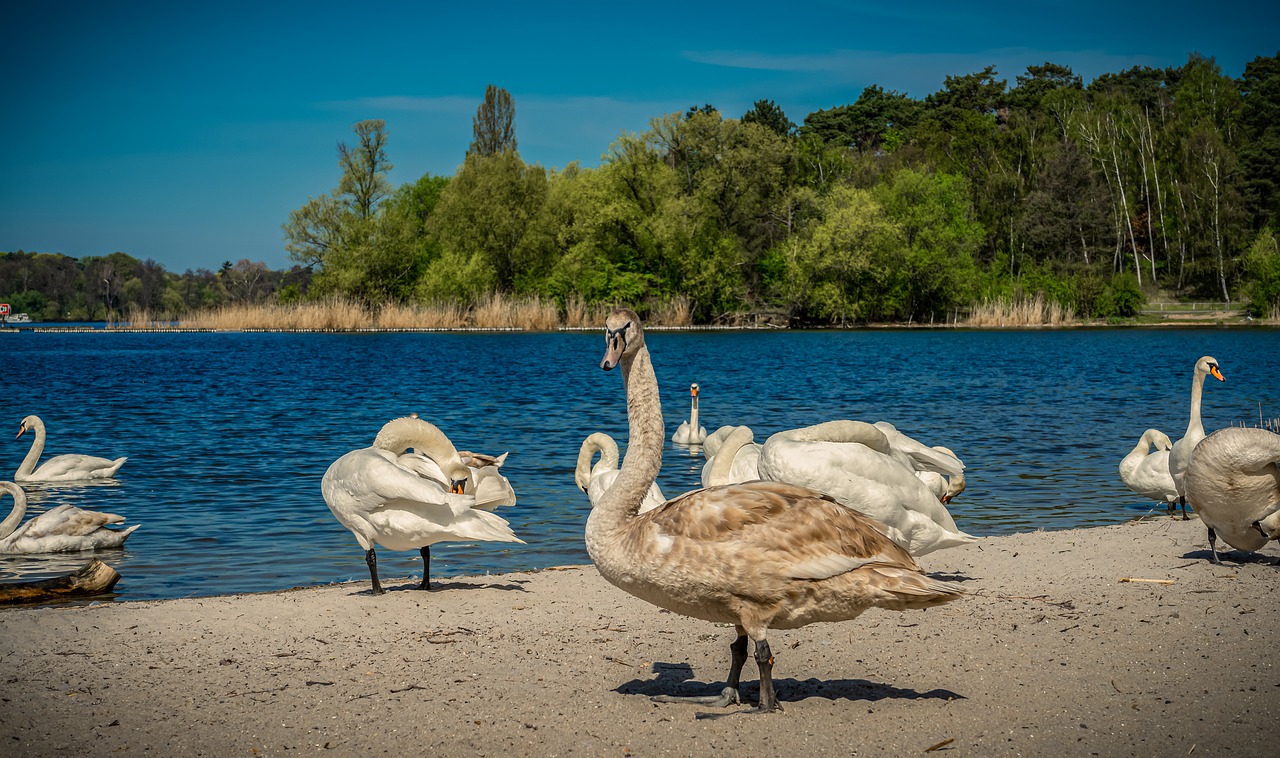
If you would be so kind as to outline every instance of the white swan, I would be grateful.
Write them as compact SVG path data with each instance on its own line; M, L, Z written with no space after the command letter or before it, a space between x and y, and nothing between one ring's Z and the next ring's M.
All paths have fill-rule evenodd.
M700 390L697 382L690 385L691 403L691 411L689 420L682 422L672 436L672 441L679 444L699 445L703 443L707 437L707 433L705 427L699 425L699 396Z
M1188 501L1185 495L1183 481L1184 472L1195 448L1206 437L1201 418L1201 407L1203 387L1206 376L1211 375L1220 381L1226 381L1215 358L1203 355L1194 366L1189 419L1187 428L1182 438L1173 444L1169 457L1169 470L1178 494L1178 502L1182 505L1184 514Z
M607 434L597 432L588 436L581 445L575 470L575 484L587 494L593 506L602 499L617 478L619 470L619 450L616 441ZM667 501L656 482L649 487L642 502L639 512L643 513L653 509ZM592 460L598 452L600 459L593 467Z
M930 470L916 470L915 474L944 505L950 504L954 498L964 492L967 486L963 471L957 473L945 474ZM949 448L940 445L933 446L933 450L954 458L956 457L953 451Z
M46 439L46 429L41 419L33 414L22 419L17 437L21 437L28 430L34 430L34 439L31 447L15 474L15 480L19 482L60 482L112 478L128 458L123 457L112 460L99 457L77 454L65 454L52 457L36 468L36 463L43 452Z
M1174 504L1178 499L1178 491L1170 471L1169 460L1172 444L1168 436L1159 430L1152 428L1145 431L1135 446L1119 463L1119 474L1122 482L1133 492L1160 503Z
M338 458L322 477L321 491L333 515L353 533L366 554L374 594L383 594L376 567L375 544L394 550L419 549L425 565L420 589L429 589L430 545L447 540L475 540L523 543L510 529L507 521L483 509L494 504L478 503L474 495L460 494L471 476L454 447L438 428L420 419L408 417L391 420L381 428L371 447L355 450ZM438 463L453 483L450 488L398 465L397 458L411 447L425 452Z
M458 450L459 461L469 470L461 494L473 495L477 501L477 507L486 508L514 505L517 501L514 489L507 478L498 471L509 454L493 456ZM398 465L420 476L438 483L445 488L452 488L452 483L438 463L425 453L414 450L398 456L396 461Z
M1184 483L1186 500L1207 527L1212 563L1220 563L1215 544L1217 535L1237 550L1256 551L1272 540L1280 539L1280 436L1268 430L1248 427L1229 427L1214 432L1198 444L1186 469Z
M585 535L588 552L604 579L660 608L707 621L734 624L737 637L730 647L732 660L727 684L719 698L698 701L725 705L738 701L740 674L747 655L748 636L755 639L755 658L760 674L760 713L781 709L771 680L774 660L767 638L767 630L795 628L815 622L849 620L873 606L897 610L931 607L963 595L960 588L926 577L907 553L885 536L873 521L812 490L776 482L754 482L694 490L642 515L637 512L661 465L664 437L658 386L640 320L630 309L615 309L606 319L606 352L600 366L606 370L621 365L627 401L630 432L627 454L615 483L588 516Z
M758 463L761 445L755 442L751 428L744 426L722 427L707 439L709 441L716 437L715 450L711 450L711 446L705 446L709 456L702 469L701 480L702 486L716 486L756 480L760 479Z
M875 519L887 528L887 534L914 556L975 541L975 537L959 531L946 508L932 490L895 456L885 433L874 425L856 421L840 420L775 434L767 439L760 453L759 468L761 478L800 485L829 494L842 504ZM920 453L921 459L944 461L943 454L930 450L936 459Z
M107 524L118 524L125 520L123 516L85 510L69 505L59 506L36 516L19 526L27 507L27 498L21 487L11 482L0 482L0 492L8 492L15 502L10 514L0 524L0 554L22 554L68 552L120 547L139 524L118 530L108 528Z

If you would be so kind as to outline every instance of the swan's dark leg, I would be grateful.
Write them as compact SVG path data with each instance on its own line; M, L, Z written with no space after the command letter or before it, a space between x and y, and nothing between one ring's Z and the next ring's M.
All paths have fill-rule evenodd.
M1185 497L1180 497L1179 500L1181 508L1181 520L1189 520L1189 517L1187 509L1187 503Z
M739 688L741 672L747 658L747 644L748 640L745 631L740 628L737 630L739 635L731 645L731 666L726 685L719 695L709 696L679 696L661 695L650 698L655 702L675 702L692 703L716 707L726 707L730 705L739 704L741 700Z
M774 690L772 678L773 658L767 639L762 639L756 641L755 657L759 670L759 682L760 698L757 713L767 713L782 709Z
M378 577L376 553L373 547L366 551L365 557L370 573L372 585L372 594L379 595L384 593Z
M1216 551L1216 543L1217 539L1215 531L1212 527L1208 527L1208 540L1211 552L1211 563L1218 565L1223 565Z
M423 559L424 567L422 581L419 590L430 590L429 580L430 564L430 546L424 546L420 548L420 553Z

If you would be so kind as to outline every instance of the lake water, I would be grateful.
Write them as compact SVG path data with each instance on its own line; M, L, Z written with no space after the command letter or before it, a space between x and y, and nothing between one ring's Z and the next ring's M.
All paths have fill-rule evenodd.
M433 548L433 577L589 563L582 538L589 503L572 478L579 444L588 433L604 430L625 446L627 431L621 377L597 368L603 351L602 331L567 333L238 334L27 333L0 335L0 477L11 479L32 438L12 439L24 415L39 414L50 430L44 457L70 452L129 458L114 483L85 486L29 485L30 515L63 503L120 514L141 525L122 549L97 553L124 576L117 588L119 599L149 599L264 591L369 577L360 547L328 511L319 490L322 473L342 453L369 445L384 421L413 411L439 426L462 449L511 454L504 470L518 493L519 504L499 511L528 545L441 543ZM1111 524L1142 516L1153 508L1118 481L1117 464L1149 426L1179 438L1187 423L1192 366L1204 353L1217 357L1228 381L1207 381L1203 415L1207 430L1280 416L1280 330L1203 328L1044 331L890 330L799 332L649 332L648 338L662 390L668 436L689 413L689 382L700 383L702 421L709 431L725 424L747 424L762 442L769 433L839 418L888 421L927 444L947 444L965 461L968 490L949 507L960 529L978 535ZM88 554L0 556L0 579L35 578L77 569ZM669 497L697 486L703 457L669 443L658 483ZM381 550L378 557L384 582L421 574L418 554Z

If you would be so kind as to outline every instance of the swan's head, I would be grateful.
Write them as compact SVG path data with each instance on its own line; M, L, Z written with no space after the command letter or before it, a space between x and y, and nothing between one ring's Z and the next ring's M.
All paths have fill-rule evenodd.
M693 398L698 398L700 390L698 383L692 383L690 387L690 393Z
M1207 356L1200 358L1195 367L1195 372L1200 375L1208 374L1213 376L1220 381L1226 381L1215 358Z
M450 483L450 492L454 494L464 494L471 484L470 489L474 492L471 470L456 458L441 467Z
M606 353L600 365L602 369L608 371L620 364L625 356L635 354L644 344L643 330L638 315L628 308L617 308L607 316L605 325Z
M20 427L15 439L20 438L24 433L30 429L37 429L41 424L40 419L34 415L29 415L20 421Z

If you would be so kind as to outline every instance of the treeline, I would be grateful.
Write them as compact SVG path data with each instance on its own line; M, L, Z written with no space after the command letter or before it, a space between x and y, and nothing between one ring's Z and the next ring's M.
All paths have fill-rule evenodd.
M205 269L189 270L178 276L153 260L140 261L122 252L78 259L57 253L0 252L0 302L9 303L14 313L28 313L34 321L109 321L126 319L131 313L163 314L169 319L229 304L297 300L308 289L312 272L299 265L288 271L272 271L264 264L243 259L236 263L224 262L217 272Z
M525 163L517 150L514 102L505 90L490 86L474 120L473 143L454 177L427 176L397 188L389 185L388 129L381 119L356 123L354 145L338 144L339 184L293 212L284 227L286 249L297 267L287 275L261 271L261 289L240 296L293 300L340 297L370 305L447 302L466 307L493 294L535 296L561 304L627 303L642 310L686 297L696 322L729 322L761 313L794 324L943 320L983 303L1044 297L1084 317L1130 316L1151 296L1246 302L1258 316L1280 318L1280 256L1275 233L1280 201L1280 55L1252 60L1239 80L1224 75L1212 59L1193 54L1181 68L1138 67L1084 82L1066 66L1031 66L1010 85L993 69L947 78L942 89L920 100L871 85L852 103L810 113L797 125L771 100L761 100L738 119L707 105L653 118L646 133L620 135L596 169L572 164L556 171ZM244 260L219 272L168 277L157 309L203 307L231 297L230 272L253 266ZM110 297L87 296L102 307L113 308Z

